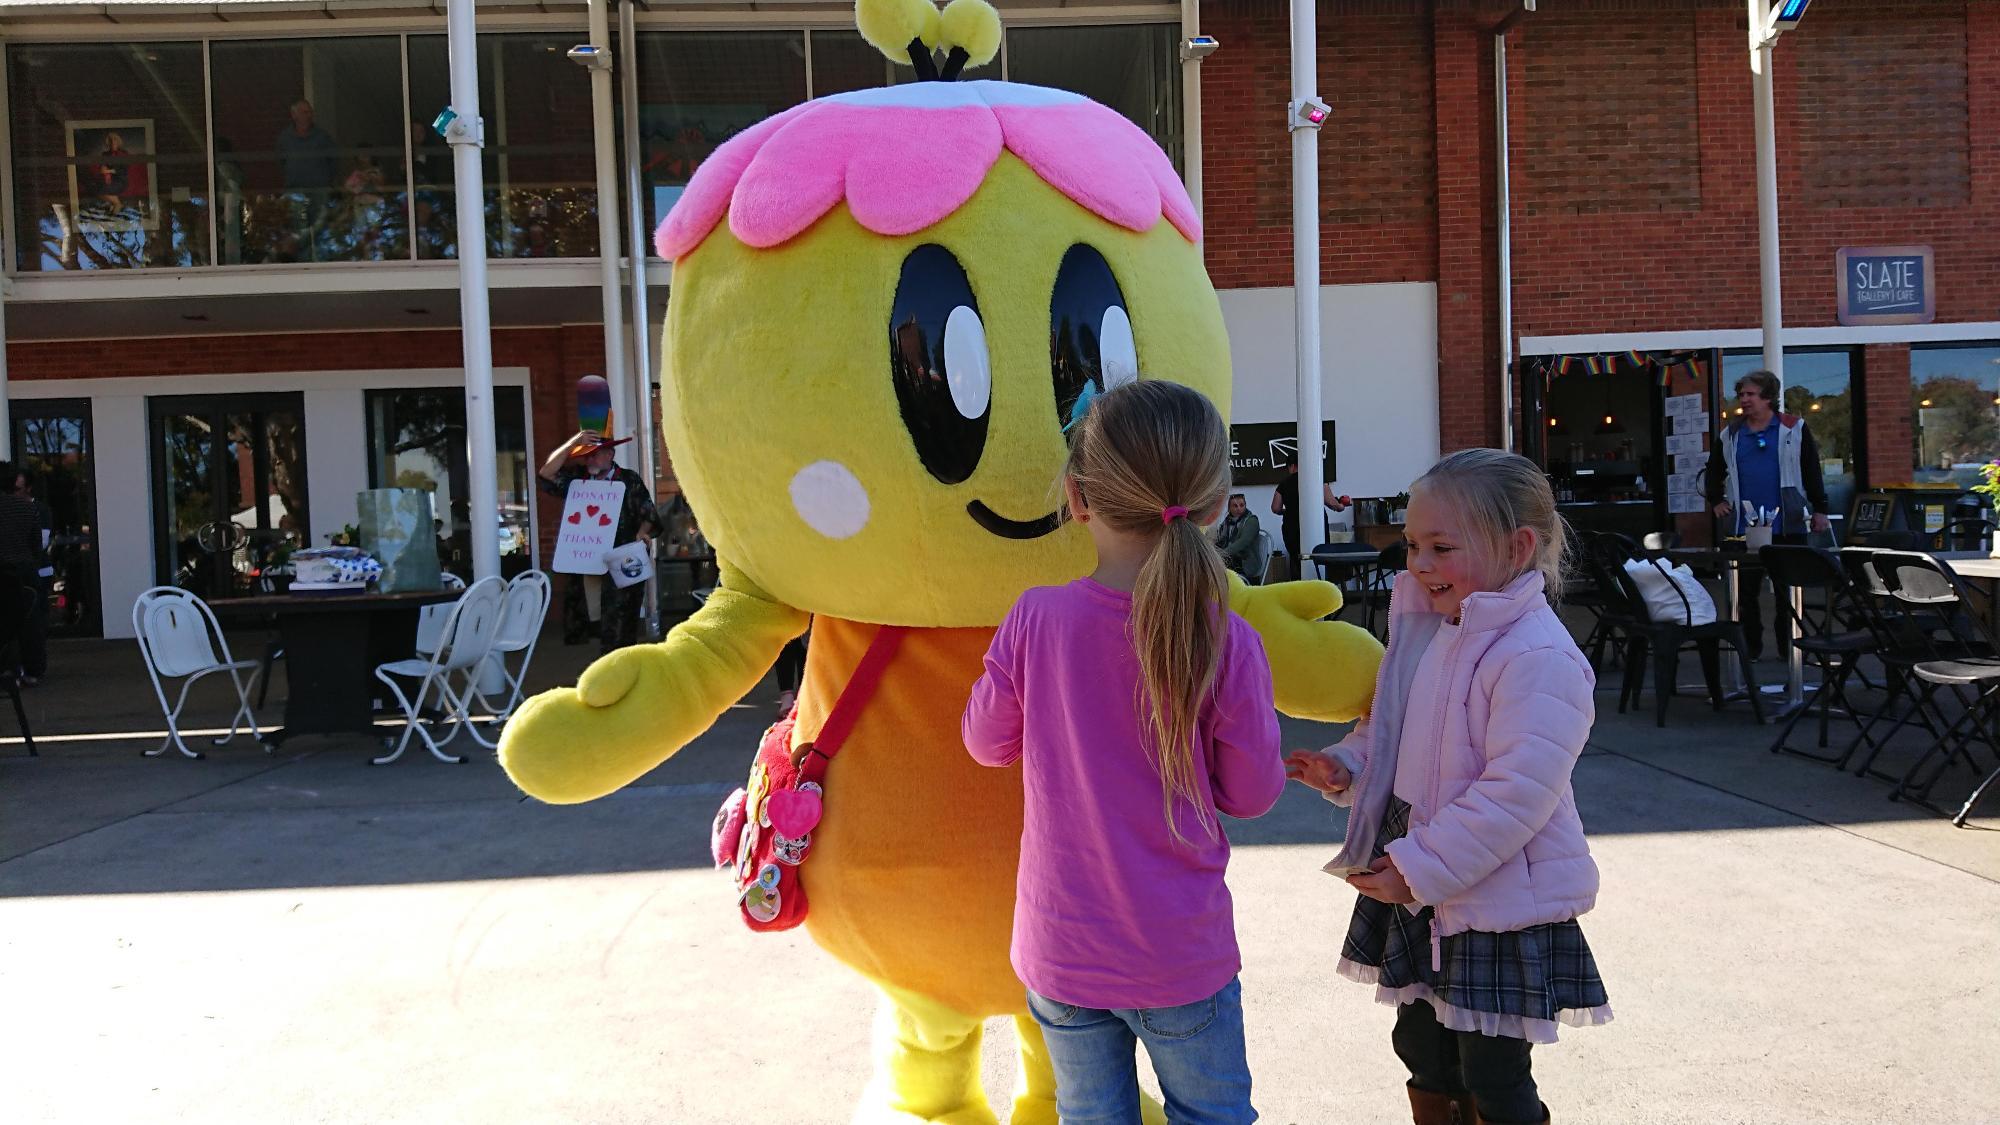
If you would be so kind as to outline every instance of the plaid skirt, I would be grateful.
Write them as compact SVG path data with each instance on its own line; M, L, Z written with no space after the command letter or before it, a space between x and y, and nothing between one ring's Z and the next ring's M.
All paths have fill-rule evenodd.
M1342 949L1342 975L1378 985L1378 998L1393 1004L1430 999L1446 1027L1552 1043L1556 1021L1583 1026L1608 1021L1610 1014L1605 988L1580 925L1574 920L1540 924L1509 932L1468 931L1442 938L1438 969L1433 969L1431 938L1434 912L1429 906L1412 915L1406 908L1362 896L1358 899ZM1407 835L1411 806L1392 796L1375 851L1376 858L1385 854L1388 843Z

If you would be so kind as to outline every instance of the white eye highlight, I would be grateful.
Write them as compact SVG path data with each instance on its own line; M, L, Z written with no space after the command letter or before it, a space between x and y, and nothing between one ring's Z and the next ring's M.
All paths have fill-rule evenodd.
M1105 391L1138 380L1139 366L1132 326L1126 311L1116 304L1105 309L1099 336L1100 366Z
M960 415L968 420L985 416L990 400L991 382L990 365L983 325L976 310L960 304L950 312L946 321L943 351L949 389L954 406Z
M829 539L840 540L852 537L864 528L870 517L870 500L866 489L851 470L839 462L824 460L807 465L795 474L789 485L790 499L795 510L808 526Z

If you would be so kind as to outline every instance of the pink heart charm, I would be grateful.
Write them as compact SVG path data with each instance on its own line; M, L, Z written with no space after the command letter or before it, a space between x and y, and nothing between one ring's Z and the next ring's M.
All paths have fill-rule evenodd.
M821 819L822 803L818 794L794 789L785 789L771 793L766 802L766 813L773 829L782 835L794 840L801 839L812 831Z

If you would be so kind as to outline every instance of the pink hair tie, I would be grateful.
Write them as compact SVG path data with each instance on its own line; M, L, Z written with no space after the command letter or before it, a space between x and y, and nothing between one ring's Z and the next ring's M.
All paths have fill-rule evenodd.
M1162 524L1170 524L1173 520L1187 516L1190 512L1187 507L1179 505L1171 505L1164 508L1161 513Z

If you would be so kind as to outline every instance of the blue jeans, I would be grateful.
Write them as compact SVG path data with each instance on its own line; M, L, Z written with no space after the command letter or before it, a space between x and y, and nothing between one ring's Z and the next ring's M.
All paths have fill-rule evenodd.
M1252 1106L1239 981L1234 978L1216 994L1204 1000L1176 1007L1104 1010L1065 1004L1029 991L1029 1010L1043 1030L1057 1082L1058 1113L1064 1125L1137 1122L1140 1116L1135 1044L1143 1041L1162 1087L1168 1121L1178 1125L1247 1125L1258 1118Z

